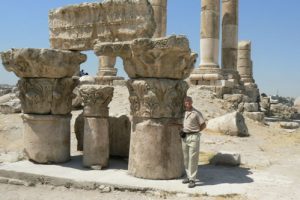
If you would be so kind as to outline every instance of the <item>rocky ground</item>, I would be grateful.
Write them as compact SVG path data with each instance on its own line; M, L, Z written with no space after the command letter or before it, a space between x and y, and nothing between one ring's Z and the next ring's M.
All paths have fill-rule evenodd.
M261 123L246 119L246 123L248 127L250 135L249 137L236 137L223 135L204 131L201 139L200 156L200 160L199 164L205 167L209 160L216 152L223 151L227 151L240 153L242 165L237 168L237 173L247 172L249 174L254 172L262 175L258 183L254 183L251 189L242 196L201 197L201 199L213 200L232 199L273 199L296 199L299 194L298 190L300 186L300 129L290 130L280 128L279 122L269 122ZM115 191L108 193L100 193L96 191L87 191L47 186L26 187L14 185L0 184L0 199L33 199L89 199L160 199L164 198L173 199L186 199L186 197L149 194L128 192L129 191ZM23 158L22 149L22 120L20 114L0 114L0 164L4 162L14 162ZM224 114L227 112L224 108L224 102L214 97L212 93L204 91L200 92L197 88L191 88L188 93L194 98L194 106L203 112L206 118L210 119ZM117 86L115 90L114 98L110 106L112 115L116 116L129 113L128 93L125 87ZM76 140L73 128L72 131L72 152L76 154ZM72 127L74 126L75 117L82 111L74 111L73 113ZM241 185L246 175L241 177ZM221 180L226 181L230 184L230 180ZM268 182L271 178L272 183Z

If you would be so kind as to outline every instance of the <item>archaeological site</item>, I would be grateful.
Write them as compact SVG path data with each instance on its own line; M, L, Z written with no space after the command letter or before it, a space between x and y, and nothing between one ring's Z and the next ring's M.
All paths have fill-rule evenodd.
M49 47L41 48L11 48L0 53L3 67L9 72L13 72L19 79L16 86L0 85L0 188L9 185L33 186L37 188L43 185L79 190L100 191L97 195L118 192L126 196L130 192L140 192L152 199L168 198L173 199L277 199L296 199L300 198L300 176L298 167L300 163L300 100L277 96L271 97L262 92L254 77L255 63L252 56L254 49L252 38L239 39L239 0L201 0L200 16L200 30L194 30L200 33L199 55L192 50L189 38L181 34L168 34L167 24L174 19L167 18L169 0L106 0L98 2L74 4L49 10L48 16L49 30ZM191 96L195 107L203 113L206 121L206 129L201 132L200 149L196 187L190 190L180 182L185 175L180 134L185 109L183 103L186 96ZM97 75L84 75L82 66L87 60L86 51L92 51L98 60ZM122 61L121 66L128 76L124 77L118 73L118 58Z

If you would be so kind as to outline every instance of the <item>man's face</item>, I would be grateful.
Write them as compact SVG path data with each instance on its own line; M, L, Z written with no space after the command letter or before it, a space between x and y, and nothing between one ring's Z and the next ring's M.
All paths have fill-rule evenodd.
M186 100L185 99L184 104L186 110L191 110L192 108L192 103L194 103L190 100Z

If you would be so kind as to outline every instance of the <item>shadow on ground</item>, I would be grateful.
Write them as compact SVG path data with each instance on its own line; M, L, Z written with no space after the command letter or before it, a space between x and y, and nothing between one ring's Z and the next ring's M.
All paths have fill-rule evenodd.
M218 166L210 165L199 165L198 170L197 179L200 181L196 183L198 186L205 185L214 185L226 183L231 184L236 184L249 183L253 182L253 179L247 176L252 174L252 173L249 168L233 167Z

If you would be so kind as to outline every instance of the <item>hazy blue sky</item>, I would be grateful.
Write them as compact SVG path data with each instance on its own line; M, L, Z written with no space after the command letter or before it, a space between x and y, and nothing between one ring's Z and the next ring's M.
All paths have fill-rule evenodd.
M254 66L254 77L261 91L270 94L276 94L288 96L300 96L300 0L240 0L239 11L239 40L252 40L252 58ZM4 51L12 48L49 48L48 11L51 9L71 4L86 2L94 2L96 1L79 0L10 0L1 2L0 11L0 51ZM168 0L168 35L173 34L181 34L185 35L189 38L191 49L195 52L199 53L200 15L200 0ZM88 61L81 66L86 71L91 75L96 75L98 63L96 57L92 52L88 52ZM0 83L16 84L18 78L12 73L7 72L0 63ZM121 64L119 61L118 66L120 76L126 76ZM199 59L196 66L198 68Z

